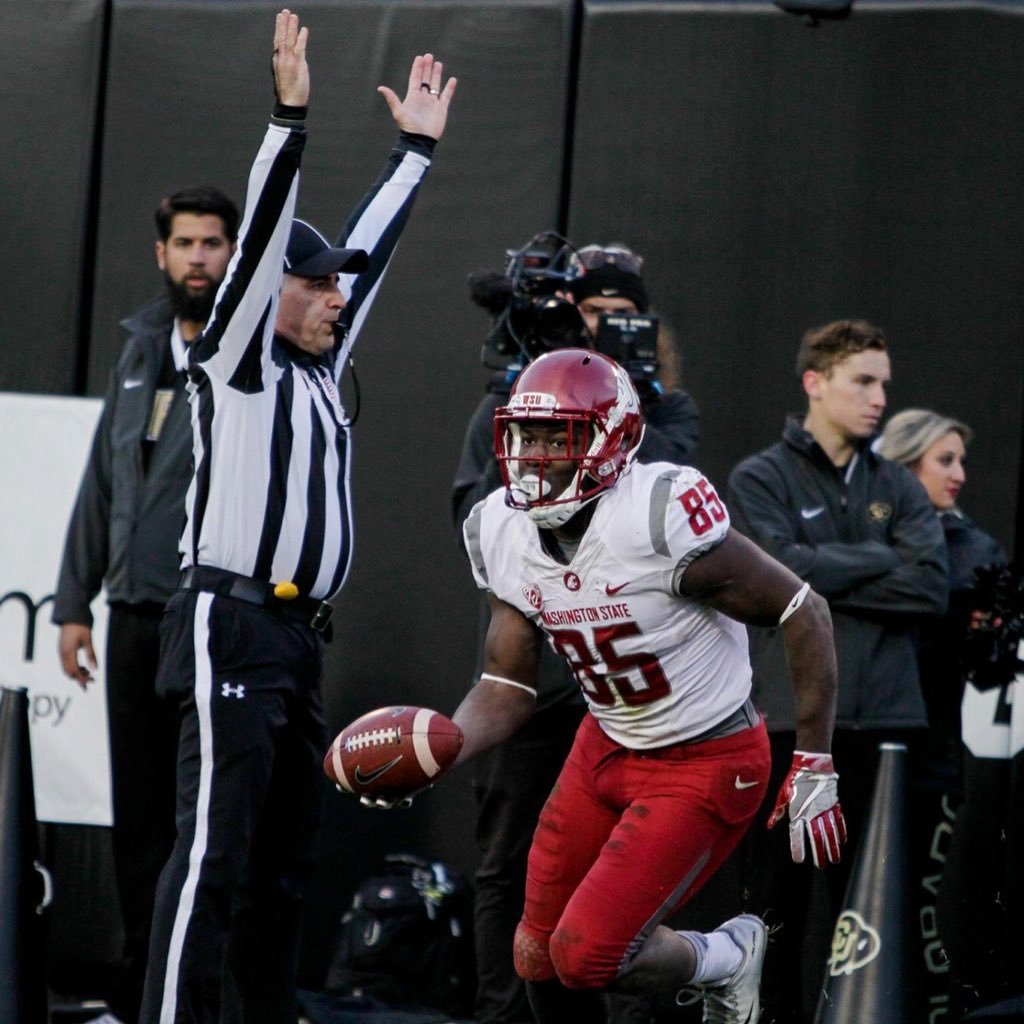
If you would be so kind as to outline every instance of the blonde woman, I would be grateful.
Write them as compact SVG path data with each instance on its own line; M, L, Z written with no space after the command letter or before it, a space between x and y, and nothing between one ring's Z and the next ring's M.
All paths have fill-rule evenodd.
M964 685L959 669L961 641L967 626L975 583L975 570L986 566L1006 564L1007 558L999 542L979 528L958 506L958 499L966 480L966 448L974 433L965 423L926 409L907 409L893 416L883 431L878 448L880 455L906 465L923 485L943 527L948 553L950 584L949 612L923 630L920 658L921 679L933 737L938 730L946 731L956 765L960 761L960 703Z
M990 566L1004 566L1008 558L999 543L975 524L959 508L958 499L966 480L965 462L972 431L963 423L930 410L908 409L892 417L882 434L879 453L909 467L924 487L941 521L947 542L951 601L946 615L922 627L919 658L922 688L928 711L930 729L925 784L932 793L918 793L918 810L931 817L931 837L940 840L952 807L957 807L953 836L948 842L929 843L929 849L942 849L945 869L937 902L937 917L941 941L950 961L952 984L946 988L953 1019L1007 992L1015 916L1009 912L1004 872L1012 872L1007 847L1009 803L995 794L1006 793L1009 761L993 758L991 697L965 681L961 654L974 607L975 571ZM923 868L932 892L942 864L930 859ZM930 973L927 982L929 999L943 986L942 974ZM935 905L918 907L923 922L936 912Z

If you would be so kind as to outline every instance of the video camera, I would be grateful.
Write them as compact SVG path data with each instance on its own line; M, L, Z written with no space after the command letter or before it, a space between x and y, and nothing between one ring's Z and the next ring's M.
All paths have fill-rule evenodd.
M966 677L980 690L1001 686L1013 680L1016 674L1024 670L1021 647L1024 636L1024 570L991 566L976 570L975 575L977 583L972 608L974 616L962 649L962 667Z
M541 232L520 249L508 251L504 277L478 275L470 281L474 301L495 313L496 318L482 354L485 365L491 365L488 359L489 351L503 359L505 364L526 362L551 349L586 344L586 327L574 303L555 294L566 289L574 276L571 266L573 248L565 239L553 232Z
M615 313L600 314L598 328L594 343L595 349L613 359L625 368L643 398L645 389L654 388L659 367L657 348L659 325L659 317L648 314Z
M577 251L566 239L551 230L537 234L520 249L507 251L505 273L481 272L469 276L472 301L491 312L495 322L480 354L484 364L493 369L520 368L536 357L550 350L571 346L592 347L616 360L629 374L643 396L656 389L658 317L645 314L605 314L600 317L597 336L592 339L575 304L557 293L569 291L581 272Z

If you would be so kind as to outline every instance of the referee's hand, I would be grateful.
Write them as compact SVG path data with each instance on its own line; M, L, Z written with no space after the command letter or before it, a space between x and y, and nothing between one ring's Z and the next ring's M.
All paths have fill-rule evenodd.
M428 53L415 57L412 63L405 97L401 100L393 90L383 84L376 89L384 98L396 123L401 130L424 135L437 140L442 137L447 120L449 106L458 82L452 77L443 82L443 64Z
M308 28L299 28L299 16L284 8L276 17L274 37L273 67L277 99L284 105L301 107L308 105L309 91L309 73L306 55Z

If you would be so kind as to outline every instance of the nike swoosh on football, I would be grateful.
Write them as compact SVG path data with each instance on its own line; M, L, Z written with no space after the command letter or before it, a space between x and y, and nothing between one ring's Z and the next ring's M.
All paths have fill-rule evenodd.
M140 386L144 383L142 379L125 379L123 383L123 388L127 390L136 388Z
M743 790L757 785L759 780L755 780L747 782L742 781L739 775L736 775L734 784L736 789Z
M801 516L806 520L813 519L825 511L824 506L818 506L820 507L805 509L801 509Z
M403 755L400 754L390 761L369 772L365 773L362 771L361 766L357 765L354 773L354 778L357 783L361 785L367 785L380 777L390 770L402 760Z
M605 588L606 594L609 596L614 596L632 581L626 581L626 582L613 587L610 583L606 583Z

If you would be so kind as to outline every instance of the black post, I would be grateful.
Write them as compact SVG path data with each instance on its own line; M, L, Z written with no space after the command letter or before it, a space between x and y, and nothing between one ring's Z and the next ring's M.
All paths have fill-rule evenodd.
M7 1024L47 1024L49 1015L45 971L45 940L43 910L48 902L47 875L38 862L38 836L35 809L29 734L27 689L3 687L0 697L0 923L0 1020Z
M915 999L909 904L907 891L909 831L906 792L906 746L895 743L883 743L867 829L858 851L843 910L838 918L814 1024L903 1024L911 1018Z

